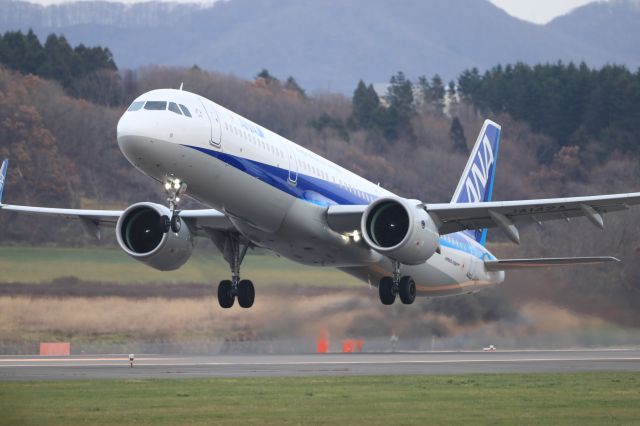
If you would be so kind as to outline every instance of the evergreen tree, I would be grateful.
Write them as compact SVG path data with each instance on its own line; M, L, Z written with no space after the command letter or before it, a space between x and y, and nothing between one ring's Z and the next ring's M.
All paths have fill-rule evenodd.
M300 97L306 98L306 94L304 90L302 88L292 76L289 76L285 83L285 89L296 92L302 96Z
M367 86L362 80L360 80L353 96L352 102L353 112L350 120L356 128L371 129L374 125L374 112L380 107L380 100L372 85Z
M411 120L414 114L414 105L413 86L410 80L405 77L404 73L399 72L391 78L387 98L390 105L387 109L376 114L378 122L378 126L383 129L383 133L388 140L395 140L401 135L405 136L410 140L415 140L415 135L411 124Z
M50 34L47 39L44 46L44 61L38 73L44 77L56 80L60 82L65 87L69 86L73 78L77 76L73 71L74 65L77 66L74 56L74 52L64 36L59 37L54 34Z
M453 150L457 152L464 153L468 153L469 151L466 138L464 132L464 130L458 117L454 117L450 129L450 135L453 145Z
M414 101L412 84L410 80L406 78L403 72L398 72L397 74L391 77L390 84L387 95L387 99L391 107L393 107L397 110L399 118L408 120L413 113L413 105Z
M451 101L453 102L457 100L457 87L455 81L451 80L448 84L448 90L447 88L448 95Z
M459 95L464 99L469 101L473 101L479 94L480 87L482 83L482 78L479 73L478 69L474 67L470 70L465 70L460 76L458 80L458 87Z
M279 83L279 80L275 77L271 75L267 69L263 69L256 77L256 79L260 79L264 80L266 84L270 85L274 83Z
M443 113L446 90L442 80L440 76L437 74L432 78L428 99L429 103L437 113Z

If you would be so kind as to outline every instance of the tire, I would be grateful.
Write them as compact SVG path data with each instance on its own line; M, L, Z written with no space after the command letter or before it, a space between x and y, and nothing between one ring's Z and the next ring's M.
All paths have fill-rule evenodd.
M178 233L180 231L182 224L181 218L176 214L171 218L170 225L171 229L174 233Z
M241 280L238 285L238 292L237 296L239 305L243 308L250 308L253 306L255 297L255 291L253 283L249 280Z
M416 288L415 281L409 276L405 276L401 278L399 285L399 292L400 298L403 304L410 305L415 301L416 295Z
M218 299L219 305L223 308L227 309L232 307L234 303L235 299L232 289L232 282L229 280L224 280L219 283L218 290Z
M380 301L385 305L391 305L395 302L396 296L393 290L393 279L390 277L385 277L380 280L379 285L379 293Z
M165 215L162 215L159 220L159 226L162 232L166 234L167 233L168 233L171 228L171 221L169 217Z

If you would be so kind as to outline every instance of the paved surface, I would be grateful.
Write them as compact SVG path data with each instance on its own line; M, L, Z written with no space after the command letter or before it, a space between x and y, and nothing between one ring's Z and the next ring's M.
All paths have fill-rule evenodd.
M128 355L78 356L65 357L5 356L0 357L0 380L136 379L149 378L251 377L373 375L388 374L408 375L443 374L572 372L583 371L640 371L640 350L569 350L565 351L522 351L392 353L282 355L226 355L204 356L171 356L137 355L133 369L129 366Z

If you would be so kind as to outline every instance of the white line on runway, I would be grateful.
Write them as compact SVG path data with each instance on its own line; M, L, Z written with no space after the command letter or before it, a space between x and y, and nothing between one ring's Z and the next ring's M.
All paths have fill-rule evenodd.
M287 366L312 366L316 365L320 366L341 365L377 365L426 364L452 364L475 363L498 363L573 362L618 361L630 362L635 361L640 362L640 358L619 358L596 357L592 358L577 358L573 359L561 358L534 358L526 359L522 358L504 359L479 359L457 360L421 360L387 361L306 361L280 362L256 362L248 363L216 362L194 363L151 363L137 362L138 367L152 366L159 367L172 367L176 368L181 367L215 366L226 367L264 367ZM37 364L22 364L0 365L0 368L21 367L97 367L118 366L129 365L124 362L122 363L102 363L80 364L59 364L55 365Z

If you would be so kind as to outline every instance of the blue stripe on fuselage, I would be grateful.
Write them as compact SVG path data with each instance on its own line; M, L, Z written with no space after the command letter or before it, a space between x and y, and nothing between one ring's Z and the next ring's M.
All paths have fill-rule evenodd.
M370 201L355 195L343 188L338 184L330 182L314 177L298 173L295 185L289 182L289 170L280 168L244 158L204 148L187 145L182 145L213 157L270 185L299 199L322 206L337 205L368 205ZM494 257L482 247L477 247L473 239L461 232L440 237L440 245L460 251L482 259ZM379 197L373 194L367 194L374 199Z
M270 185L295 197L312 203L324 206L333 205L365 205L371 202L366 199L354 194L335 183L304 174L298 172L295 184L289 180L290 174L289 170L248 159L204 148L185 145L183 145L218 159ZM378 198L375 194L362 193L374 199Z

